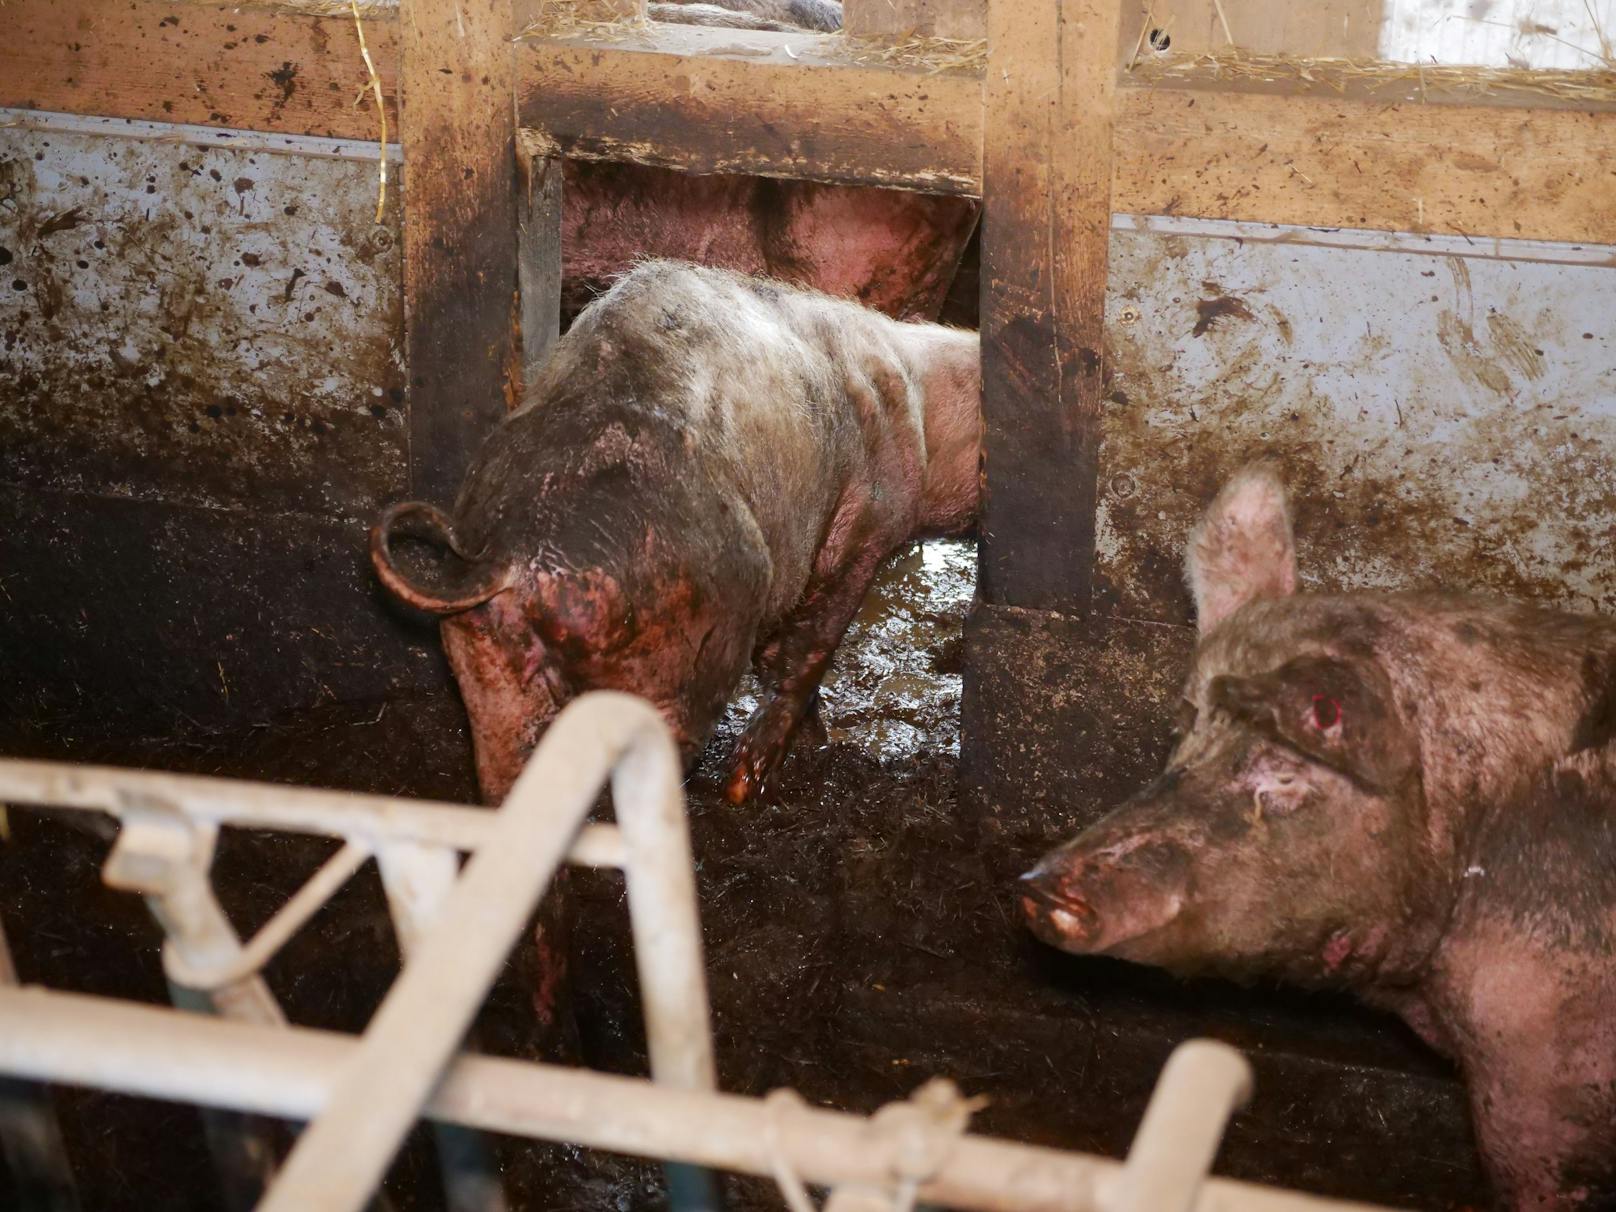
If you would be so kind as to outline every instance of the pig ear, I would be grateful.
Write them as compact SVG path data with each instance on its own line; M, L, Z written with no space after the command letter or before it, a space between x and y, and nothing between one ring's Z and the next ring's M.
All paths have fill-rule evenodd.
M1189 538L1186 574L1196 605L1199 633L1205 635L1241 607L1254 599L1285 597L1295 592L1297 577L1292 526L1285 491L1276 473L1266 465L1254 465L1239 472L1221 491Z

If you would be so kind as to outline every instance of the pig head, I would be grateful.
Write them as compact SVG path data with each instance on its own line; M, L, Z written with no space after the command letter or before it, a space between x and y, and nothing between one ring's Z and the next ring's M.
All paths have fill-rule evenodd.
M1616 627L1610 621L1437 593L1300 594L1287 496L1272 470L1255 466L1228 483L1190 538L1187 571L1198 614L1199 643L1178 710L1177 743L1157 782L1043 859L1023 883L1023 909L1039 937L1070 952L1110 954L1179 971L1213 970L1237 977L1276 976L1309 984L1416 980L1449 914L1479 817L1521 778L1589 742L1616 685Z
M619 499L592 509L587 493L577 498L573 516L594 532L568 549L595 557L561 559L554 544L529 542L500 523L508 511L483 509L476 500L461 502L471 516L493 521L475 541L465 540L441 511L419 501L389 508L370 534L372 561L384 586L403 602L440 618L440 635L471 724L480 789L486 802L501 803L546 728L563 706L584 689L621 689L647 699L662 712L687 763L692 762L749 658L755 640L747 611L735 609L735 583L719 588L701 565L657 559L659 533L650 525L610 534L599 520L621 503L621 486L612 486ZM613 544L625 533L634 535L632 552ZM725 567L733 571L739 556L730 552Z
M1616 758L1616 625L1608 620L1437 593L1300 595L1286 496L1272 472L1256 467L1227 485L1189 540L1188 571L1201 631L1166 771L1150 786L1049 855L1023 879L1022 909L1041 939L1073 953L1110 955L1175 970L1345 986L1402 1017L1464 1068L1483 1154L1498 1189L1514 1208L1604 1208L1616 1194L1616 931Z

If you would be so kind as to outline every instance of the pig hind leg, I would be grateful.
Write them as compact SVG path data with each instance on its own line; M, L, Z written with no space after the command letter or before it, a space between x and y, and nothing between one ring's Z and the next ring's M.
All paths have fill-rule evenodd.
M796 730L807 720L817 725L818 689L841 638L860 607L886 552L883 547L859 550L848 563L831 574L813 579L805 596L759 653L756 667L763 686L762 701L749 720L733 751L726 793L731 803L742 803L756 795L785 756Z

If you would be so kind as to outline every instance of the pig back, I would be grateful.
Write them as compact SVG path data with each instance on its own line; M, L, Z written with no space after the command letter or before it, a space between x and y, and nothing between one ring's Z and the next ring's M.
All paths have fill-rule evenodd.
M770 573L765 616L776 616L798 597L845 485L865 471L864 434L850 407L836 345L825 342L838 323L864 321L864 309L724 273L655 261L638 267L579 317L531 386L525 402L485 443L456 508L457 519L473 540L516 557L546 551L550 562L632 564L649 529L678 544L687 560L727 559L749 548L765 552Z

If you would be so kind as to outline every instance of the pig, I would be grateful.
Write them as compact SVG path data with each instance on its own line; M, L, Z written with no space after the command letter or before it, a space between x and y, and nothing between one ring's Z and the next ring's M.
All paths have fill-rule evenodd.
M469 713L481 790L492 803L503 798L547 723L568 700L587 689L612 688L639 694L662 711L688 763L697 755L751 660L763 691L731 757L726 792L738 804L759 793L813 702L821 677L881 562L916 538L960 533L973 523L979 495L980 377L976 335L931 324L902 323L842 299L710 268L657 260L634 268L582 313L534 379L523 404L488 437L470 470L451 516L421 501L392 506L371 531L371 558L382 584L401 601L441 618L441 638Z
M853 299L901 319L937 319L964 260L972 264L962 288L974 285L975 246L970 242L979 218L979 204L971 200L872 188L721 175L693 175L644 165L597 163L568 158L562 162L562 321L567 322L632 264L647 258L681 259L779 279ZM718 3L675 3L653 3L647 10L653 21L765 31L834 33L843 27L840 0L722 0ZM974 290L959 318L974 328Z
M624 272L646 259L684 260L785 281L854 300L899 319L936 320L978 223L979 204L966 199L869 188L724 175L695 175L640 165L587 162L568 158L562 161L562 316L567 323Z
M797 30L834 34L842 29L843 9L840 0L720 0L716 4L699 0L670 0L652 5L648 14L653 21L781 32Z
M1616 621L1443 592L1300 594L1286 493L1270 467L1241 472L1219 494L1190 538L1186 570L1198 616L1198 641L1166 770L1154 783L1047 856L1022 879L1021 908L1038 937L1071 953L1110 955L1184 974L1206 972L1350 989L1369 1003L1394 1011L1463 1070L1482 1156L1499 1195L1514 1209L1579 1208L1616 1205L1616 838Z
M979 205L972 200L864 187L727 175L694 175L642 165L587 162L569 158L562 161L563 322L567 322L622 273L643 258L680 259L788 281L858 301L900 319L938 319L960 270L966 270L959 321L974 328L975 244ZM687 3L653 3L647 11L654 21L752 30L834 32L842 28L842 10L837 0L723 0L723 4Z

